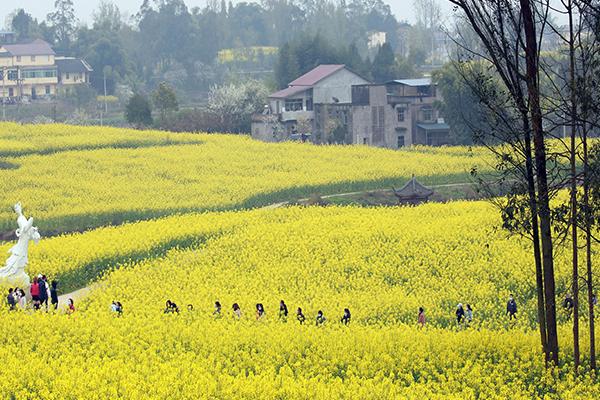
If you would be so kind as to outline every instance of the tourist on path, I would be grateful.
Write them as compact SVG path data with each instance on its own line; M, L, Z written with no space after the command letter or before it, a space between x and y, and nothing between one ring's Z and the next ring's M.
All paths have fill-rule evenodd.
M457 306L456 313L455 311L457 322L457 323L460 327L460 325L463 321L465 316L465 312L462 303L459 303Z
M570 293L567 293L564 300L563 301L563 307L565 310L567 314L568 321L571 317L572 311L573 313L574 303L573 298L572 298Z
M40 288L37 277L35 277L30 287L30 293L32 298L33 308L37 310L38 309L40 308Z
M256 306L256 319L259 320L265 315L265 311L262 303L257 303Z
M306 318L305 317L303 313L301 308L299 307L298 306L297 313L297 319L301 325L304 324Z
M468 327L470 325L473 319L473 311L469 303L466 305L465 318Z
M54 310L58 308L59 299L58 301L58 293L57 288L58 282L54 279L51 283L50 293L51 303Z
M319 326L323 325L325 323L326 319L324 316L323 312L320 310L319 310L316 317L316 325Z
M507 303L507 313L509 316L509 320L516 319L517 319L516 315L517 311L517 304L512 294L511 294Z
M9 308L9 310L15 310L15 306L17 302L15 297L13 288L10 288L8 291L7 300L7 304Z
M240 319L242 315L241 312L240 305L239 307L238 303L234 303L232 307L235 318L236 316L239 320Z
M19 288L15 291L18 293L18 303L21 309L24 310L27 308L27 300L26 295L24 290Z
M418 326L419 324L420 328L424 328L424 327L426 323L426 319L423 307L419 307L418 320Z
M280 301L279 314L279 318L285 322L287 319L288 314L288 310L287 306L283 300Z
M75 312L74 302L72 298L69 298L68 301L67 314L71 315L72 314Z
M341 321L344 325L348 325L350 323L351 317L350 310L347 308L345 308L344 311Z

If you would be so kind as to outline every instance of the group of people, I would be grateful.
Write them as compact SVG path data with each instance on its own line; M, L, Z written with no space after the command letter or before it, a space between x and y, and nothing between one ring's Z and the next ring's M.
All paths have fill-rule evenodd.
M278 319L284 322L287 321L289 312L286 304L284 300L281 300L279 306ZM173 302L167 299L164 314L179 313L179 308L176 303ZM256 309L256 320L260 320L264 318L266 314L265 308L262 303L257 303L255 307ZM318 326L324 325L327 320L322 310L318 310L315 320L315 324ZM242 313L241 308L238 303L233 303L232 308L232 313L235 318L240 319L242 318ZM342 316L340 322L345 325L349 324L351 320L351 314L349 309L345 308ZM218 317L222 317L222 304L217 300L214 304L213 316ZM296 319L301 325L305 323L306 319L301 307L298 307L296 313ZM192 304L188 304L187 309L192 312L194 308Z
M51 304L53 309L58 309L58 302L57 281L53 281L49 284L45 275L41 274L34 278L29 288L29 292L31 301L31 306L34 310L38 310L44 307L48 311ZM28 299L24 290L20 288L10 288L7 297L7 302L10 310L14 310L18 308L25 309L28 307Z
M34 310L44 309L48 312L50 308L57 310L59 301L58 294L58 283L55 279L49 284L46 275L41 274L34 278L29 288L29 298L24 289L18 288L9 288L6 300L10 311L20 309L24 310L30 307ZM75 310L74 303L72 299L68 299L67 309L67 313L72 314Z

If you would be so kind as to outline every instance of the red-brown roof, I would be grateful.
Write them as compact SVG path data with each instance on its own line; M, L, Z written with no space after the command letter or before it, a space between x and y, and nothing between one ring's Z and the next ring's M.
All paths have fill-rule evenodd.
M301 92L308 90L309 88L302 86L292 86L274 93L269 96L271 98L276 98L283 99Z
M320 65L315 68L307 73L301 76L289 84L289 86L312 86L336 72L346 67L345 65L337 64L323 64L325 65Z

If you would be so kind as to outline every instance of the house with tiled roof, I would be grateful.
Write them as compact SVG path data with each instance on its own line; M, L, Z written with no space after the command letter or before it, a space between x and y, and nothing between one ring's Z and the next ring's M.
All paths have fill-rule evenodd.
M49 43L40 39L34 39L21 42L15 42L11 40L6 40L0 44L0 99L12 101L20 101L24 99L36 100L55 96L58 90L59 85L71 85L89 82L91 68L83 60L58 58ZM60 79L65 74L60 68L67 68L70 72L77 63L79 66L75 75L78 79ZM5 31L3 37L9 35Z
M252 129L252 136L257 139L267 141L279 141L300 138L318 143L339 142L346 142L350 139L350 111L352 100L352 85L369 84L368 80L341 64L332 64L328 65L320 65L289 83L288 87L269 95L269 103L262 114L253 116Z

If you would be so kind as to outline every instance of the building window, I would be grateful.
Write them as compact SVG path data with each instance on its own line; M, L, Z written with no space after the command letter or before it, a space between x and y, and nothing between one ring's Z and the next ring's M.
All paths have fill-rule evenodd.
M67 71L66 76L66 80L69 80L70 79L70 75Z
M313 111L313 99L312 97L308 97L306 100L306 110L309 111Z
M285 104L285 110L288 111L301 111L303 108L303 100L301 99L286 99ZM68 75L67 78L68 80Z
M16 56L17 62L21 62L21 58L22 60L21 56L17 56L17 58Z
M400 148L405 146L405 139L404 135L399 135L397 139L397 147Z
M57 72L56 69L26 69L28 70L23 70L22 76L24 79L47 78L53 78L57 76Z
M7 78L8 76L8 80L16 81L18 78L18 70L9 70L8 73Z
M4 80L4 71L2 70L0 70L0 80Z
M50 95L51 93L51 89L50 85L46 85L45 88L45 93L46 95Z
M34 56L29 57L31 58L31 61L32 63L36 61L36 57Z
M398 122L404 122L405 120L405 108L402 107L397 109L397 118Z
M423 121L433 121L433 108L431 107L423 107L422 110L422 115Z
M14 90L13 88L9 88L9 97L12 97L10 98L14 97Z

